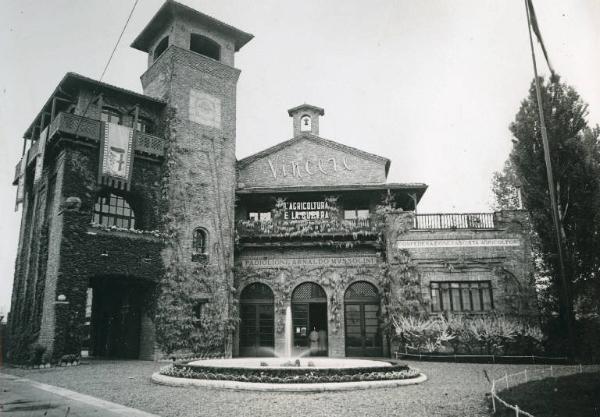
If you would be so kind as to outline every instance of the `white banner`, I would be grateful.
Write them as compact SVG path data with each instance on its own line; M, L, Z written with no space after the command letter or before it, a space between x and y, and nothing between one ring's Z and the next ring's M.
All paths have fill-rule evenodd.
M457 239L453 240L447 239L449 240L421 240L403 241L401 240L397 241L397 248L402 249L440 248L463 247L514 247L522 245L519 239L471 239L459 240Z
M336 267L374 265L378 263L379 257L364 255L363 256L329 257L318 257L310 256L299 258L279 258L257 257L247 257L241 259L242 267L265 268L281 268L299 266L299 267L310 266L331 266Z

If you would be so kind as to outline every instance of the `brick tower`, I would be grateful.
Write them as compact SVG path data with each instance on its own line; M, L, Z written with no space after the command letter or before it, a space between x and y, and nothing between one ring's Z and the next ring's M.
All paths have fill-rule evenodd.
M234 56L253 36L179 3L167 0L131 46L148 54L148 69L141 77L144 94L167 101L169 110L165 114L166 137L169 142L163 184L163 227L172 237L163 251L167 280L189 283L193 292L190 296L196 304L193 310L198 318L211 316L211 321L224 323L231 318L231 287L233 283L234 213L236 174L235 168L236 114L236 86L240 71L234 67ZM231 343L226 342L225 349L229 354Z

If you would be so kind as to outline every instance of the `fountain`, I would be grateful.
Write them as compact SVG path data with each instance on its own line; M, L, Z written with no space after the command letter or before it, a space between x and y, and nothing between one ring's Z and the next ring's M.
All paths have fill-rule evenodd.
M342 358L310 357L273 357L269 358L247 358L207 359L192 361L177 362L160 370L151 377L154 383L173 386L197 386L241 390L301 392L339 391L383 387L393 387L424 382L428 378L417 370L395 361Z
M285 323L284 327L285 347L285 356L291 359L292 353L292 348L293 342L292 340L293 336L291 305L286 306Z
M310 348L294 356L293 351L293 334L291 306L287 305L285 312L283 358L270 348L262 348L261 353L273 354L273 357L263 358L252 357L248 358L210 359L177 362L160 370L151 377L154 383L174 386L198 386L242 390L308 392L335 391L406 385L424 382L427 378L417 370L395 361L320 357L304 357L312 352Z

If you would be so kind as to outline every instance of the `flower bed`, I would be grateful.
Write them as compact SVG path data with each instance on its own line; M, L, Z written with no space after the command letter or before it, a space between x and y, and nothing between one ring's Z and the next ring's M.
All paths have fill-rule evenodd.
M388 367L326 368L241 368L215 367L177 363L161 369L160 374L173 377L198 379L264 383L326 383L364 381L399 380L415 378L419 375L418 371L402 364L394 364Z

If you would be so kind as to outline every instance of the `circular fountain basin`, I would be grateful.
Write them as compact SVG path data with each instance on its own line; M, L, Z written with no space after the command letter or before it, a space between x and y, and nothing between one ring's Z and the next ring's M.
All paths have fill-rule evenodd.
M226 368L262 369L285 368L296 369L300 368L305 369L311 369L315 368L322 369L336 369L388 367L393 365L389 362L370 360L338 358L310 357L312 358L299 358L300 366L294 365L296 358L243 358L221 359L212 359L193 361L188 363L188 365L196 365L205 367ZM265 362L267 365L260 365Z
M297 359L281 358L243 358L198 360L185 363L176 363L152 375L153 383L173 386L195 386L239 390L299 392L341 391L416 384L426 381L427 377L415 369L411 369L407 365L379 360L310 357Z

